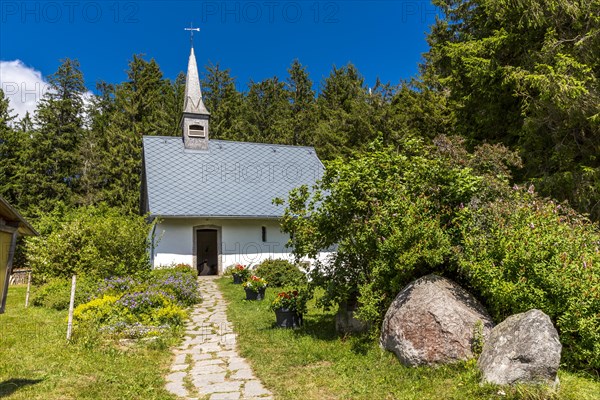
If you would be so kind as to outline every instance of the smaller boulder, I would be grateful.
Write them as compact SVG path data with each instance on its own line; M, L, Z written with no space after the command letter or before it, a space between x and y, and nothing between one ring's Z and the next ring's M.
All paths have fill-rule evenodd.
M495 327L485 342L482 353L477 364L483 375L482 381L501 385L509 385L517 383L547 383L552 385L557 383L557 372L559 367L562 347L557 332L548 315L537 309L533 309L523 313L513 315Z

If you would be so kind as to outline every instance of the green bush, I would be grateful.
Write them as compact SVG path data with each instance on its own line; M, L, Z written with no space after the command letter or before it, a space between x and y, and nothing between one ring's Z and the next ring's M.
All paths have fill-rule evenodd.
M509 166L519 166L519 160L511 152L500 146L482 145L469 154L458 140L441 137L434 140L435 146L427 146L415 140L405 139L394 150L374 143L366 153L354 158L329 162L324 176L314 192L303 186L290 192L282 222L283 230L294 234L291 243L296 257L316 257L321 250L337 245L337 250L330 260L317 264L311 271L311 285L323 287L325 294L320 304L327 306L347 300L351 294L359 292L357 316L367 322L379 322L400 289L410 281L431 272L451 277L474 292L487 307L497 323L512 314L536 308L548 314L557 328L563 345L563 361L570 367L600 369L600 227L567 207L538 197L530 190L511 189Z
M448 267L447 262L452 254L452 232L446 229L459 205L467 202L477 193L483 192L484 180L465 165L453 165L455 157L443 157L417 140L406 140L401 151L374 143L367 153L352 159L338 159L327 163L325 174L313 192L306 186L291 190L282 221L284 231L294 234L291 243L295 256L299 259L305 256L316 258L321 251L337 246L332 258L322 263L316 262L310 273L311 283L324 289L325 295L320 302L324 307L331 307L348 300L350 296L358 292L360 307L358 316L376 327L390 303L403 286L417 277L436 271L443 271Z
M483 300L494 319L499 322L512 314L537 308L549 315L557 328L563 345L563 362L572 367L600 370L600 233L598 226L564 206L536 196L530 191L516 190L510 199L496 201L477 209L463 209L462 217L463 250L459 258L460 270Z
M120 210L103 207L84 207L74 210L57 211L44 217L36 224L41 234L39 237L31 237L26 239L26 256L32 268L35 279L43 282L54 277L68 278L74 274L91 276L97 278L104 278L112 276L131 276L147 273L149 269L147 246L150 226L143 217L135 215L123 215Z
M254 274L264 279L268 282L269 287L280 287L303 283L306 279L305 274L295 265L284 259L268 259L261 262L255 269Z
M32 300L32 305L60 310L66 309L69 307L72 279L55 278L50 280L45 284L33 291ZM96 293L98 286L97 281L91 278L79 277L77 279L75 295L75 306L89 301Z

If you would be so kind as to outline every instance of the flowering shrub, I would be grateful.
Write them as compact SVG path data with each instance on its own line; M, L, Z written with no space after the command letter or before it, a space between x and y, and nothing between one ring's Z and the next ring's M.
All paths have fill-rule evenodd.
M171 303L175 303L175 297L171 294L164 291L159 292L153 289L149 289L143 292L125 293L116 303L126 308L134 314L144 314L151 313L152 309L163 307Z
M196 273L192 267L192 266L186 263L177 263L171 268L177 271L182 271L187 272Z
M471 154L455 139L437 137L431 147L408 137L393 148L384 148L377 142L365 153L357 157L329 162L324 176L314 192L303 186L290 192L282 222L282 230L293 234L290 244L297 259L307 256L314 258L323 250L337 246L337 251L328 259L316 263L310 274L310 284L325 289L325 295L320 303L327 306L348 301L353 293L358 293L359 308L356 315L365 322L380 321L395 296L411 280L432 272L452 277L465 284L485 303L497 323L510 315L536 307L548 314L557 328L563 345L563 362L571 367L600 370L600 227L565 206L537 196L532 188L511 190L510 167L520 165L518 157L500 146L481 145Z
M184 322L187 317L187 313L180 307L176 305L171 303L159 308L154 312L153 317L153 321L162 324L162 326L167 326L172 325L179 326L183 325Z
M252 275L248 280L243 283L243 287L247 289L252 291L257 292L267 286L267 281L255 275Z
M105 294L118 294L126 292L133 289L136 286L140 284L131 277L110 277L104 279L99 285L98 293Z
M192 271L188 266L154 271L144 280L138 280L127 277L119 277L107 278L100 284L99 297L77 307L74 313L74 323L89 329L96 329L101 333L109 336L133 338L161 335L183 324L187 316L185 308L198 302L199 296L197 282Z
M296 289L292 291L279 292L271 304L271 309L274 311L280 309L287 309L291 311L295 311L300 314L306 313L306 307L307 297L303 294L299 293Z
M153 275L150 288L167 291L173 295L178 303L184 306L190 306L197 303L200 298L196 278L192 270L188 268L187 270L175 268L168 274L162 273L158 275Z
M185 263L172 263L167 265L163 264L158 265L153 268L152 273L156 273L160 271L165 271L170 272L177 271L184 272L188 272L192 274L197 275L197 271L189 264Z
M73 315L73 320L76 322L91 322L99 324L109 323L113 321L113 320L126 319L128 312L117 304L119 298L118 296L104 295L103 297L94 299L75 308Z

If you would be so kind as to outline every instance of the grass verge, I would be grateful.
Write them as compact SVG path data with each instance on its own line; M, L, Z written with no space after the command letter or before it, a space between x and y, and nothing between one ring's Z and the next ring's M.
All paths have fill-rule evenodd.
M93 336L81 337L71 343L65 342L67 312L37 307L24 308L25 286L10 287L5 314L0 314L0 398L21 399L41 399L45 400L60 399L176 399L163 389L165 384L163 377L168 372L171 356L169 349L175 339L148 342L121 347L118 343L98 341Z
M526 399L596 400L600 391L600 381L560 370L561 385L557 392L543 388L521 386L507 389L490 385L480 386L478 372L473 361L436 368L413 368L401 366L393 354L381 350L375 340L358 336L339 336L334 330L334 313L316 309L313 302L309 304L309 313L305 317L305 327L296 330L274 329L275 315L268 307L275 295L274 289L267 289L265 301L245 301L242 285L233 285L228 278L218 279L218 284L229 304L228 316L238 334L238 344L241 355L249 360L258 377L281 399L325 400L330 399Z

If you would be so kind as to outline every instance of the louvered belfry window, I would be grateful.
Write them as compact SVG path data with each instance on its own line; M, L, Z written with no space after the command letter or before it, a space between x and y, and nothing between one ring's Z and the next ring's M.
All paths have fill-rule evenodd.
M205 135L204 126L200 125L190 125L189 128L189 136L192 137L201 137L201 138L205 137Z

